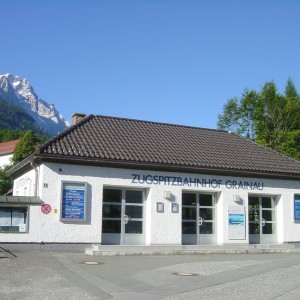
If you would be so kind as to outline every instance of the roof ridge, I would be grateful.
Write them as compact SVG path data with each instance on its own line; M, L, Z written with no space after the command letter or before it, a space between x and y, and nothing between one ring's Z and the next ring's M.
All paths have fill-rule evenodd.
M229 174L242 175L255 177L261 175L270 178L276 177L286 179L291 178L299 180L300 176L300 162L299 162L236 133L222 130L208 129L198 127L117 117L96 115L88 115L88 116L42 145L38 147L34 155L38 162L46 161L63 162L69 163L130 168L161 168L161 170L176 170L195 172L217 172ZM30 162L24 163L20 167L28 167ZM17 173L18 169L13 169L13 174Z
M68 134L72 131L88 121L94 117L96 117L92 114L89 114L81 120L75 124L71 125L69 128L55 136L38 147L37 148L35 152L37 154L38 154L44 149L57 140L61 139L63 137Z
M102 118L115 119L131 121L145 123L156 124L161 125L165 125L179 127L189 128L205 130L211 131L215 131L228 133L228 131L224 130L201 127L198 127L196 126L179 124L163 122L155 121L144 120L131 118L121 117L112 116L104 115L93 115L96 117Z

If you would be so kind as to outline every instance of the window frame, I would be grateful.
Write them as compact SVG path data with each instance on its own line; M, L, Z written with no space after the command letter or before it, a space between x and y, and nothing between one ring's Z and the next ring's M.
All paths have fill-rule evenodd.
M293 215L294 223L300 223L300 218L299 213L300 215L300 209L298 208L300 208L299 204L300 200L300 194L294 194L293 205Z
M77 181L67 181L63 180L62 182L61 180L61 186L60 205L60 221L64 223L86 223L87 221L87 182ZM81 218L77 218L71 217L69 218L63 217L66 213L64 210L65 205L64 202L67 199L64 199L64 187L69 185L72 186L72 185L77 186L82 189L84 189L83 198L83 209L81 209L81 213L83 210L83 217Z
M17 209L24 208L26 209L26 218L25 227L25 231L17 231L5 230L1 230L1 227L16 227L12 225L9 225L11 226L1 226L0 224L0 235L1 233L12 234L25 234L29 233L29 224L30 206L28 205L12 205L6 204L8 205L2 204L0 206L0 210L3 209L9 209L11 210L11 214L10 218L11 224L12 224L13 219L12 212L13 214L13 209Z

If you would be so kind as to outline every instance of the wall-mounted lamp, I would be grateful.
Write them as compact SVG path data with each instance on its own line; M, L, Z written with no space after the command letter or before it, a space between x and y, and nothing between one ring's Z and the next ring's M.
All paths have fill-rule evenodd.
M169 191L164 191L164 198L170 200L171 198L171 192Z
M237 203L241 202L240 201L240 197L238 195L234 195L233 197L233 201Z

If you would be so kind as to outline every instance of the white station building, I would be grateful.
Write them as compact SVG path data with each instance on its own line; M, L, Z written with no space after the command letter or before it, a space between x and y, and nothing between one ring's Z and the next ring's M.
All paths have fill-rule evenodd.
M8 172L14 179L13 196L0 196L0 243L69 244L74 246L82 244L121 245L146 245L267 244L294 243L300 241L300 162L292 159L237 135L224 131L103 116L73 114L77 122L67 130L37 148L36 152Z

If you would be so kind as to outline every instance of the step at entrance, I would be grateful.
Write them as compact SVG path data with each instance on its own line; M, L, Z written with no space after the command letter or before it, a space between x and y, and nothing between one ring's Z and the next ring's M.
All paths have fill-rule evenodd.
M96 256L115 256L138 255L189 255L212 254L243 254L268 253L291 253L300 251L300 249L295 247L295 245L291 244L287 244L265 245L260 244L258 245L253 244L251 245L187 245L183 246L181 245L175 246L165 245L149 246L125 246L121 245L113 246L97 245L93 245L92 248L86 249L85 253L89 255Z

